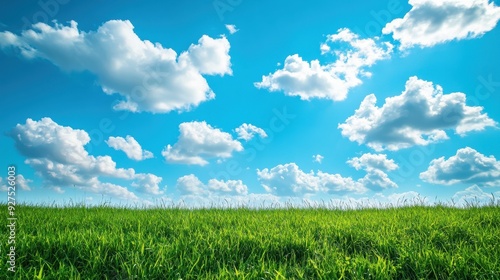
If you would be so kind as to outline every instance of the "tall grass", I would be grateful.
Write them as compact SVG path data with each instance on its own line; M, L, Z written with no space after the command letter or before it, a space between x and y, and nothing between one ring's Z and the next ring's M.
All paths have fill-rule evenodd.
M298 209L179 209L137 209L77 206L66 208L31 206L22 206L17 209L16 254L16 274L7 271L6 256L8 245L2 241L2 257L0 279L500 279L500 207L496 206L462 208L417 206L384 209L332 210L320 208ZM2 235L7 237L8 227L3 227Z

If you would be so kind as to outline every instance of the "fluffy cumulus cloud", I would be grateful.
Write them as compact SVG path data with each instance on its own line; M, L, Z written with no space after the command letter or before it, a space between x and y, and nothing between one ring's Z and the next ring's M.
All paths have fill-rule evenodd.
M140 38L134 31L134 27L130 21L112 20L103 24L95 31L86 32L79 30L76 21L71 21L67 26L56 23L52 26L42 23L33 24L32 29L23 31L19 36L8 31L0 32L0 48L12 47L19 50L22 56L29 58L42 58L67 71L88 71L97 76L100 85L105 93L122 95L122 99L114 108L118 110L127 110L135 112L146 111L156 113L164 113L176 110L183 111L198 106L200 103L214 98L214 94L203 75L219 75L232 74L229 51L231 45L225 37L215 39L205 35L200 38L197 44L193 44L179 55L173 50Z
M452 129L458 134L463 136L472 131L481 131L488 127L496 127L496 122L483 113L483 108L478 106L466 106L466 95L460 92L445 94L440 86L434 86L432 82L424 81L412 76L407 82L405 90L401 95L387 98L382 108L376 105L377 99L374 94L370 94L364 99L354 115L348 118L345 123L338 126L342 131L342 135L360 144L366 144L377 151L386 150L397 150L418 145L426 145L448 139L445 130Z
M353 167L357 170L371 170L375 169L383 171L392 171L397 169L398 165L392 159L388 159L386 154L375 154L367 153L360 157L356 157L347 161L347 163Z
M182 63L191 64L196 68L192 70L198 71L200 74L209 75L220 75L222 76L226 74L232 75L230 59L229 53L230 45L229 41L224 37L214 39L206 35L204 35L199 39L198 44L192 44L189 48L187 52L182 53L179 57L179 62ZM184 80L181 82L191 82L188 80ZM185 95L185 92L181 93Z
M207 185L209 191L216 194L223 195L244 195L248 194L248 190L247 186L243 184L244 183L240 180L236 180L220 181L216 179L210 179Z
M268 89L270 91L282 91L289 96L297 96L304 100L309 100L315 98L328 99L336 101L344 100L347 96L350 89L363 83L361 78L371 76L370 72L366 71L366 68L371 66L380 60L389 59L394 47L389 43L380 43L373 39L361 39L358 35L353 33L348 29L340 29L336 34L328 35L327 42L321 45L321 50L322 54L333 54L337 58L334 62L322 65L319 60L305 61L297 54L291 55L286 58L283 69L262 77L262 81L255 83L255 87ZM347 51L345 47L334 46L333 45L347 44Z
M394 188L398 188L398 185L389 178L388 174L380 170L376 169L369 169L364 177L358 180L358 182L368 189L378 192L382 191L386 189Z
M356 181L349 177L344 177L339 174L331 174L319 171L315 174L318 180L318 184L323 191L332 194L343 195L355 193L353 194L360 194L368 191L368 188L358 181Z
M191 174L179 178L177 181L177 188L181 193L182 195L201 196L199 195L218 196L229 196L248 195L248 187L240 180L231 180L225 181L214 179L210 179L207 184L202 183L195 175Z
M257 174L260 182L267 192L282 196L290 196L315 193L325 190L319 183L319 179L312 170L308 173L306 173L299 168L295 163L289 163L284 165L279 165L270 169L257 170Z
M383 30L384 34L392 34L393 38L401 42L401 49L410 48L414 46L427 47L454 40L458 40L478 37L492 30L496 25L500 17L500 8L488 0L410 0L409 3L413 8L402 18L395 19L386 25Z
M311 171L307 173L303 171L294 163L287 163L289 164L279 165L270 169L257 170L258 178L265 190L270 193L280 196L297 196L310 194L325 193L343 195L353 193L361 194L369 190L380 191L387 188L395 188L398 186L391 181L386 174L378 170L370 170L366 176L356 181L349 177L344 177L338 174L331 174L320 171L315 172Z
M195 175L191 174L178 178L176 186L179 191L180 191L182 195L200 195L205 194L206 190L204 185Z
M388 159L385 154L373 154L367 153L360 157L356 157L346 162L357 170L364 170L367 174L362 178L357 181L370 190L381 191L385 189L394 188L398 187L396 183L391 180L386 172L395 170L399 167L392 159Z
M469 147L457 150L457 154L447 159L443 157L433 160L428 169L420 174L420 178L425 181L430 183L444 185L450 185L459 183L472 184L476 184L480 186L500 187L500 162L493 156L486 156Z
M138 199L136 195L125 187L110 183L101 181L101 178L113 178L133 181L136 187L142 187L141 183L143 174L136 174L134 169L117 168L115 163L110 156L93 156L88 154L84 147L90 141L90 137L84 130L74 129L70 127L61 126L49 118L43 118L39 122L28 118L25 124L19 124L8 133L14 140L17 149L27 158L25 162L34 168L39 176L43 178L46 186L63 193L64 188L75 186L82 189L96 193L108 195L124 199Z
M160 184L162 180L162 178L157 176L153 174L143 174L141 173L136 175L134 178L134 182L132 182L131 186L136 188L141 192L149 194L158 195L162 194L165 192L164 191L160 189Z
M208 164L207 159L214 158L223 159L230 158L234 152L238 152L243 150L242 144L236 140L228 133L224 132L219 129L215 128L203 121L204 122L191 122L181 123L179 126L180 135L177 142L173 146L168 144L162 152L162 154L168 162L175 163L197 165L204 165Z
M150 151L143 150L139 143L131 136L127 135L126 138L120 137L110 137L106 142L108 146L116 150L120 150L126 153L127 157L134 160L139 161L151 158L154 156Z
M238 136L238 139L242 139L246 141L249 141L255 137L255 135L259 135L262 138L266 138L267 136L266 132L261 128L255 126L251 124L248 124L244 123L239 127L235 129L236 132Z

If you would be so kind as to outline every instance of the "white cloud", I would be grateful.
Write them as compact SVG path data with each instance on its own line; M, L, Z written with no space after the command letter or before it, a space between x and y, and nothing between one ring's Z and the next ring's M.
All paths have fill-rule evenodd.
M384 105L380 108L376 106L376 96L372 93L365 98L353 116L349 117L346 122L338 126L342 131L342 135L360 144L365 144L377 151L388 150L397 150L418 145L426 145L448 139L445 129L454 129L457 134L463 136L472 131L481 131L488 127L493 127L497 124L485 114L482 107L472 107L466 105L466 95L462 93L443 94L443 89L439 86L435 86L430 82L421 80L416 77L412 77L407 81L405 90L401 95L387 98Z
M239 29L237 29L235 25L227 24L225 25L226 29L231 33L229 34L233 34L239 31Z
M116 150L120 150L126 153L127 157L134 160L139 161L151 158L154 156L150 151L143 150L139 143L131 136L127 135L126 138L118 137L110 137L106 142L108 146Z
M398 188L397 184L393 182L385 172L386 171L392 171L397 169L398 165L391 159L387 159L387 156L384 154L373 154L367 153L360 157L356 157L346 162L357 170L364 170L368 173L363 177L357 181L367 188L376 191L381 191L385 189L394 188Z
M383 34L388 34L392 33L393 38L401 42L401 48L404 49L416 46L425 47L430 47L442 43L454 40L458 40L478 37L492 30L496 25L500 17L500 8L495 6L494 2L489 3L489 0L408 0L412 8L403 18L396 19L386 25L383 29Z
M397 169L398 165L391 159L387 159L387 155L383 154L375 154L367 153L360 157L356 157L346 162L357 170L371 170L375 169L383 171L392 171Z
M320 50L322 55L326 54L330 52L331 52L331 47L326 43L322 43L320 46Z
M359 194L364 193L368 190L367 187L362 184L359 180L355 181L350 177L344 177L339 174L331 174L320 171L319 170L316 174L319 181L319 186L326 192L332 194L343 195L353 193Z
M243 150L241 143L233 138L231 135L204 122L191 122L181 123L179 126L180 135L177 142L172 146L168 144L162 152L162 154L168 162L175 163L198 165L204 165L208 164L207 159L212 158L224 159L231 157L233 152L238 152Z
M16 177L14 186L16 189L16 191L19 187L22 190L27 191L31 191L31 187L28 185L33 182L32 180L24 178L25 177L21 174L18 174ZM1 176L0 179L0 191L7 192L10 185L6 184L9 182L3 182L3 178Z
M105 182L101 182L97 180L91 180L96 182L94 182L84 186L80 186L80 188L91 192L100 194L107 195L121 199L134 200L138 200L138 198L135 194L124 187L116 184Z
M24 178L25 177L21 174L18 174L16 177L16 186L22 189L23 190L27 191L31 191L31 187L28 185L33 182L32 180Z
M62 188L57 186L52 186L54 187L50 187L53 191L59 194L63 194L65 192Z
M44 58L66 71L88 71L96 75L104 92L108 94L119 93L123 98L114 108L118 110L127 110L135 112L146 111L156 113L163 113L188 110L215 96L203 75L219 75L232 74L229 52L230 44L225 37L214 39L203 34L197 44L191 45L188 50L178 55L175 51L139 38L130 21L113 20L103 23L96 31L87 32L79 30L75 21L71 21L68 27L57 23L52 26L42 23L35 23L30 30L23 31L20 36L9 32L0 32L0 48L12 47L19 50L25 58Z
M193 174L191 174L178 178L176 188L184 195L201 195L205 193L206 191L204 187L204 184Z
M96 193L109 195L124 199L138 199L136 195L125 187L101 181L101 177L114 178L128 180L141 180L142 176L146 176L149 174L136 174L134 169L117 168L115 163L110 156L101 156L95 157L88 154L84 147L90 140L89 135L83 130L61 126L49 118L44 118L39 121L28 119L24 125L19 124L8 134L15 140L16 148L27 158L25 162L34 168L39 176L43 178L46 186L55 190L64 191L64 188L76 186L81 189Z
M321 155L319 154L316 155L313 155L313 161L321 164L323 159L325 158Z
M308 173L303 172L295 163L291 163L283 165L279 165L270 169L257 170L258 178L264 188L267 192L275 194L279 196L292 196L310 193L315 193L324 191L324 189L319 183L319 179L312 170Z
M339 29L337 34L328 35L327 42L321 45L321 54L332 53L338 58L335 62L324 65L320 64L319 60L305 61L297 54L291 55L287 57L283 68L271 74L262 77L262 81L254 84L258 88L264 88L270 91L282 91L289 96L298 96L303 100L309 100L313 98L317 98L328 99L336 101L344 100L347 96L350 89L363 83L360 77L370 77L372 74L364 69L376 63L377 61L390 58L392 52L393 46L388 43L379 44L375 39L360 39L358 35L353 33L348 29ZM345 43L349 46L347 51L340 51L341 48L333 48L328 44L338 44Z
M223 195L244 195L248 194L248 187L240 180L236 180L220 181L216 179L210 179L207 185L209 191L216 194Z
M232 75L230 59L229 53L230 45L229 41L224 37L218 39L214 39L204 34L199 40L198 44L193 44L189 47L188 52L185 52L180 55L179 60L181 61L185 59L186 63L190 63L197 68L194 69L205 75L218 75L222 76L226 74ZM182 82L185 82L189 83L190 81L186 80Z
M242 139L246 141L249 141L255 137L255 135L259 135L262 138L266 138L267 136L266 132L261 128L255 126L251 124L247 124L245 123L239 127L235 129L235 130L238 135L238 139Z
M135 181L130 186L138 188L141 192L155 195L159 195L164 193L164 191L160 190L159 184L161 183L162 179L162 178L157 176L153 174L138 174L134 177Z
M3 179L4 178L0 177L0 191L4 192L8 191L8 188L6 184L4 182L3 184Z
M368 189L378 192L382 191L385 189L394 188L398 188L398 185L391 180L390 179L386 173L380 170L376 169L368 169L366 175L362 178L358 180L358 182Z
M3 31L5 32L0 32L0 47L3 48L11 47L11 46L19 48L20 51L22 55L28 58L32 58L34 55L28 46L24 46L23 42L21 41L19 37L12 33L8 31Z
M306 173L299 168L295 163L289 163L284 165L279 165L270 169L257 170L258 178L264 188L267 192L281 196L294 196L307 194L326 193L336 194L357 193L363 193L368 190L359 182L355 181L351 178L345 178L338 174L330 174L319 171L316 173L313 171Z
M182 177L177 180L177 188L181 193L182 195L201 196L207 196L230 195L228 196L247 195L248 193L248 187L240 180L231 180L225 181L214 179L210 179L206 185L201 182L195 175L191 174Z
M420 178L425 181L431 183L443 185L450 185L459 183L474 184L482 186L500 187L500 162L496 160L494 156L487 157L473 149L469 147L457 150L457 154L447 159L443 157L432 160L428 169L420 174Z
M490 193L484 192L478 185L474 185L469 187L463 191L460 191L454 194L452 198L454 201L460 205L465 206L472 204L479 203L484 205L489 203L494 202L498 203L498 199L500 196L500 192Z

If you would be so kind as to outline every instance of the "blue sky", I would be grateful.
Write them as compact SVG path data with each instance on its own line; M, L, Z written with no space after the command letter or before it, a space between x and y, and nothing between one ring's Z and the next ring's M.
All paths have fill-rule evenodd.
M43 204L77 202L96 204L105 201L120 204L182 203L195 206L226 203L247 205L306 200L339 203L395 203L405 199L426 198L428 202L441 201L489 200L493 194L500 195L500 150L494 141L499 138L500 105L499 32L500 7L498 1L398 0L337 2L320 0L307 3L300 1L143 1L140 5L125 0L118 6L112 2L48 0L30 4L10 3L0 13L1 165L6 168L0 186L5 192L8 165L17 166L17 201Z

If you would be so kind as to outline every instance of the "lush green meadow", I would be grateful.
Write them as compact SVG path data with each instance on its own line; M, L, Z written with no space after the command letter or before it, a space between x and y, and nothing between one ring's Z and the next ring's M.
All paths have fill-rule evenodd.
M7 260L9 227L3 226L2 257L0 279L500 279L500 207L473 207L461 209L440 206L430 207L418 206L386 209L344 210L312 209L202 209L198 210L176 209L134 209L103 207L80 207L61 208L22 206L16 209L16 273L9 272Z

